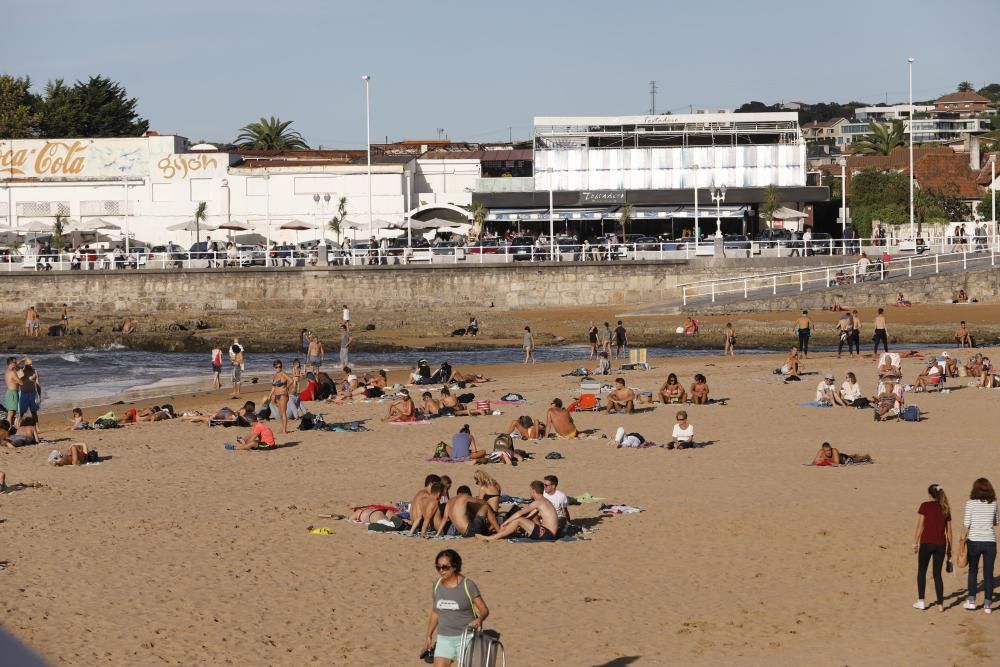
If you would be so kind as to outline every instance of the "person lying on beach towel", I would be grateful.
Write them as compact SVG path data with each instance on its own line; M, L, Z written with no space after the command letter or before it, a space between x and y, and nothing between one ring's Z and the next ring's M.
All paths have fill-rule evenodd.
M247 401L242 407L235 411L227 407L222 407L216 414L211 416L198 414L190 415L185 414L180 417L181 421L186 421L194 423L207 423L211 426L222 426L226 427L233 426L249 427L251 425L246 416L256 414L256 408L255 403L251 401Z
M96 463L98 460L98 454L96 450L91 450L85 443L80 442L70 444L68 450L64 452L57 449L51 451L48 458L48 464L59 467L69 465L79 466L89 463Z
M519 438L526 440L532 440L544 438L545 434L545 426L542 422L527 415L522 415L513 421L506 431L512 436L516 433Z
M398 508L387 505L367 505L358 507L352 508L351 521L362 524L372 523L392 518L399 513Z
M448 383L464 383L468 384L477 383L483 383L493 381L489 378L479 373L471 374L473 373L465 374L455 369L447 380Z
M848 454L842 453L828 442L824 442L814 458L812 465L817 466L830 466L847 465L867 463L873 463L871 456L866 454Z
M137 414L136 418L136 422L154 422L175 418L169 406L154 406L151 408L145 409Z
M528 506L510 515L500 526L498 531L492 536L476 535L476 538L485 541L494 541L515 535L520 531L533 540L553 541L559 537L559 521L557 513L551 502L544 497L544 483L538 480L534 480L529 484L531 502Z

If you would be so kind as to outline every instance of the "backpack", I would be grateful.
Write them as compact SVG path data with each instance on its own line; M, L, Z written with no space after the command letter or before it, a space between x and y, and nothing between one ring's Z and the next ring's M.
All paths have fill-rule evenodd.
M93 425L95 429L109 429L118 428L121 426L113 419L103 417L96 420Z
M440 441L436 446L432 458L439 459L449 458L446 442Z
M298 426L298 430L303 431L312 430L315 426L315 419L312 414L307 412L300 418L300 422Z
M498 632L490 629L478 630L473 627L468 627L463 633L459 648L457 664L458 667L494 667L498 664L505 664L505 652Z
M909 404L904 407L901 413L901 418L903 421L918 422L920 421L920 409L915 405Z
M467 403L471 402L475 400L475 395L472 393L463 393L458 396L457 399L460 403Z
M97 449L90 449L87 454L86 461L89 463L95 463L99 462L99 455Z

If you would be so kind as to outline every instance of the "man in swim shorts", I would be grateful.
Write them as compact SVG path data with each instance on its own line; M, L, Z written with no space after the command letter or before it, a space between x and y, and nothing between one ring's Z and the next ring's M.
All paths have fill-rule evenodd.
M563 406L561 399L554 398L547 412L545 432L549 434L554 434L559 437L568 439L577 437L577 431L571 415Z
M315 334L310 334L308 338L309 342L307 352L307 358L306 362L308 367L311 367L312 372L318 373L325 355L325 351L322 344Z
M10 419L13 420L18 411L19 397L19 387L21 383L17 371L17 362L16 357L8 357L5 375L5 385L4 406L8 413Z
M445 526L449 523L454 527L456 534L466 537L473 537L477 535L485 535L498 531L500 527L496 520L495 512L484 500L471 496L471 489L467 486L463 485L458 488L454 497L448 500L444 512Z
M532 501L529 505L507 518L494 535L490 536L476 535L477 539L488 541L493 541L511 536L520 530L530 539L550 541L558 538L559 524L557 513L551 502L544 497L544 486L541 481L535 480L530 483L530 494Z
M606 411L611 414L618 412L624 412L627 414L632 414L634 410L635 392L627 387L624 378L618 377L615 381L616 388L607 396Z

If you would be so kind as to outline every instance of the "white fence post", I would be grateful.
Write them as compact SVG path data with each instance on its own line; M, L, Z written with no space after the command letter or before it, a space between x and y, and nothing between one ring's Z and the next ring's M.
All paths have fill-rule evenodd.
M963 250L963 270L967 269L967 251Z
M715 282L711 282L711 299L712 303L715 303Z
M935 274L939 273L939 254L935 254L934 258L935 260Z
M773 286L772 295L776 295L777 280L777 276L773 276Z
M687 304L686 291L687 287L682 287L682 302L685 307Z
M912 256L908 258L908 277L912 277L912 260L913 260Z
M800 270L799 274L800 292L804 290L804 287L803 274Z
M748 280L744 278L744 299L748 298Z

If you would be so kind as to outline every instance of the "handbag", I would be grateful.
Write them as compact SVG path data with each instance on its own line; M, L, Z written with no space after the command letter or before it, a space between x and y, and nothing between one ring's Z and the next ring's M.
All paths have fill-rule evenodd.
M959 540L958 548L955 557L955 563L958 567L963 568L968 566L968 556L967 539L964 534Z

